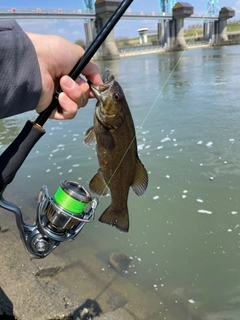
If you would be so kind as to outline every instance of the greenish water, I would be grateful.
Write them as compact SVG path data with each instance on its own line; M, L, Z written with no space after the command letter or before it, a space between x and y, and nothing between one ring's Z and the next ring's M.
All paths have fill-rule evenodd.
M240 211L239 207L240 155L239 148L240 133L239 129L240 115L240 46L230 46L213 49L198 49L180 53L142 56L98 63L102 72L108 67L122 86L130 106L137 131L138 146L140 158L149 172L149 186L144 196L138 197L131 191L129 196L130 232L126 234L96 220L85 227L81 235L72 244L67 244L68 250L75 249L86 244L96 248L102 257L107 257L113 251L125 252L135 260L136 273L131 278L132 283L144 291L152 292L153 296L159 292L179 290L184 293L186 304L202 307L208 319L240 319ZM58 122L49 120L45 126L47 133L34 148L13 182L8 188L6 194L15 198L22 207L27 221L35 216L35 211L30 208L35 206L35 201L40 188L44 183L48 186L50 194L55 193L60 180L67 179L78 181L86 187L98 168L95 148L83 146L84 133L92 124L93 112L95 101L93 100L72 121ZM35 120L35 113L30 113L5 120L0 122L2 150L12 141L27 119ZM97 215L98 218L110 201L110 197L105 197L100 199ZM196 314L201 318L201 313L196 310ZM61 245L57 250L61 254Z

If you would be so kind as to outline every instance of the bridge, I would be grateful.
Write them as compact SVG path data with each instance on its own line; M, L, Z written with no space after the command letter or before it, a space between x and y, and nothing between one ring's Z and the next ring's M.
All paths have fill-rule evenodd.
M69 9L53 8L15 8L11 7L7 8L0 8L0 19L52 19L50 18L59 19L95 19L96 15L95 10ZM121 19L128 20L172 20L173 16L172 13L164 12L137 12L127 11L122 17ZM218 20L218 15L212 15L201 13L197 14L193 14L189 17L185 18L191 20L211 20L213 21Z
M158 29L158 43L166 48L170 50L183 50L186 46L184 35L184 19L199 20L204 23L204 37L206 41L211 41L214 45L228 40L227 35L227 20L235 15L235 11L228 7L224 7L219 11L207 9L205 14L193 14L193 6L186 2L177 2L174 0L158 0L162 3L168 2L175 3L171 11L161 12L134 12L131 10L127 10L121 19L130 20L156 20ZM92 6L85 6L84 10L80 9L44 8L0 8L0 19L85 19L84 25L86 37L86 44L89 45L117 7L122 0L115 0L114 6L112 0L97 0L95 3L95 11ZM104 59L115 59L119 57L119 53L114 40L113 30L99 49L99 58ZM146 29L139 29L140 40L144 45L146 37ZM217 4L219 0L208 0L208 6L213 4ZM87 1L91 4L93 0L89 0L85 0L86 4Z

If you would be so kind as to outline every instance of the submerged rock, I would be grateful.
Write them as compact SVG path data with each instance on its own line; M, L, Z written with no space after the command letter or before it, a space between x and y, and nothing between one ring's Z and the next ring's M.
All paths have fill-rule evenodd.
M109 258L109 262L112 267L118 272L120 273L126 271L128 271L127 270L129 266L131 261L130 257L123 253L114 252L110 254Z
M0 226L0 232L4 233L10 230L9 229L9 228L3 225L4 226Z
M40 278L43 277L52 277L54 276L63 270L63 267L59 266L53 266L55 267L43 268L39 269L35 274L35 276L40 277Z

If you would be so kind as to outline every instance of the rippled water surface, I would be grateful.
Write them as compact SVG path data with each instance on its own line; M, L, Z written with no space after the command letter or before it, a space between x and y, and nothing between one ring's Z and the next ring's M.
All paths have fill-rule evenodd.
M81 246L87 245L94 248L106 259L111 252L116 251L127 253L135 262L135 271L130 281L144 292L148 292L147 299L158 296L161 305L161 294L171 292L181 292L183 301L194 306L198 317L193 319L201 319L202 311L207 319L240 319L240 202L239 198L240 166L240 102L240 46L230 46L213 49L198 49L180 53L172 53L128 58L114 61L106 61L98 63L102 73L107 67L113 73L123 88L131 109L137 132L138 147L140 158L149 172L149 186L144 196L138 197L131 191L129 196L130 232L125 234L107 225L102 224L96 220L85 227L81 235L72 243L67 245L69 251L78 248L81 256ZM88 148L83 145L84 133L92 124L95 101L93 99L86 108L80 110L77 117L73 121L58 122L50 120L45 124L46 135L39 141L18 173L13 183L7 189L6 194L13 197L23 209L25 218L29 221L34 218L37 193L44 183L48 186L50 194L54 194L58 186L60 180L67 179L78 181L86 187L98 168L94 145ZM1 121L1 151L12 141L27 119L35 120L35 112L25 114ZM108 205L111 197L102 197L97 212L97 218ZM176 299L172 299L172 304L177 303ZM57 251L61 255L61 246Z

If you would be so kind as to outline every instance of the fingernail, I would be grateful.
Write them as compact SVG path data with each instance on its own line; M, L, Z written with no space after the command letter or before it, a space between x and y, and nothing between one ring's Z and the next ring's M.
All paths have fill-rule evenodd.
M74 81L69 77L67 76L63 78L63 84L68 88L73 88L74 86Z

